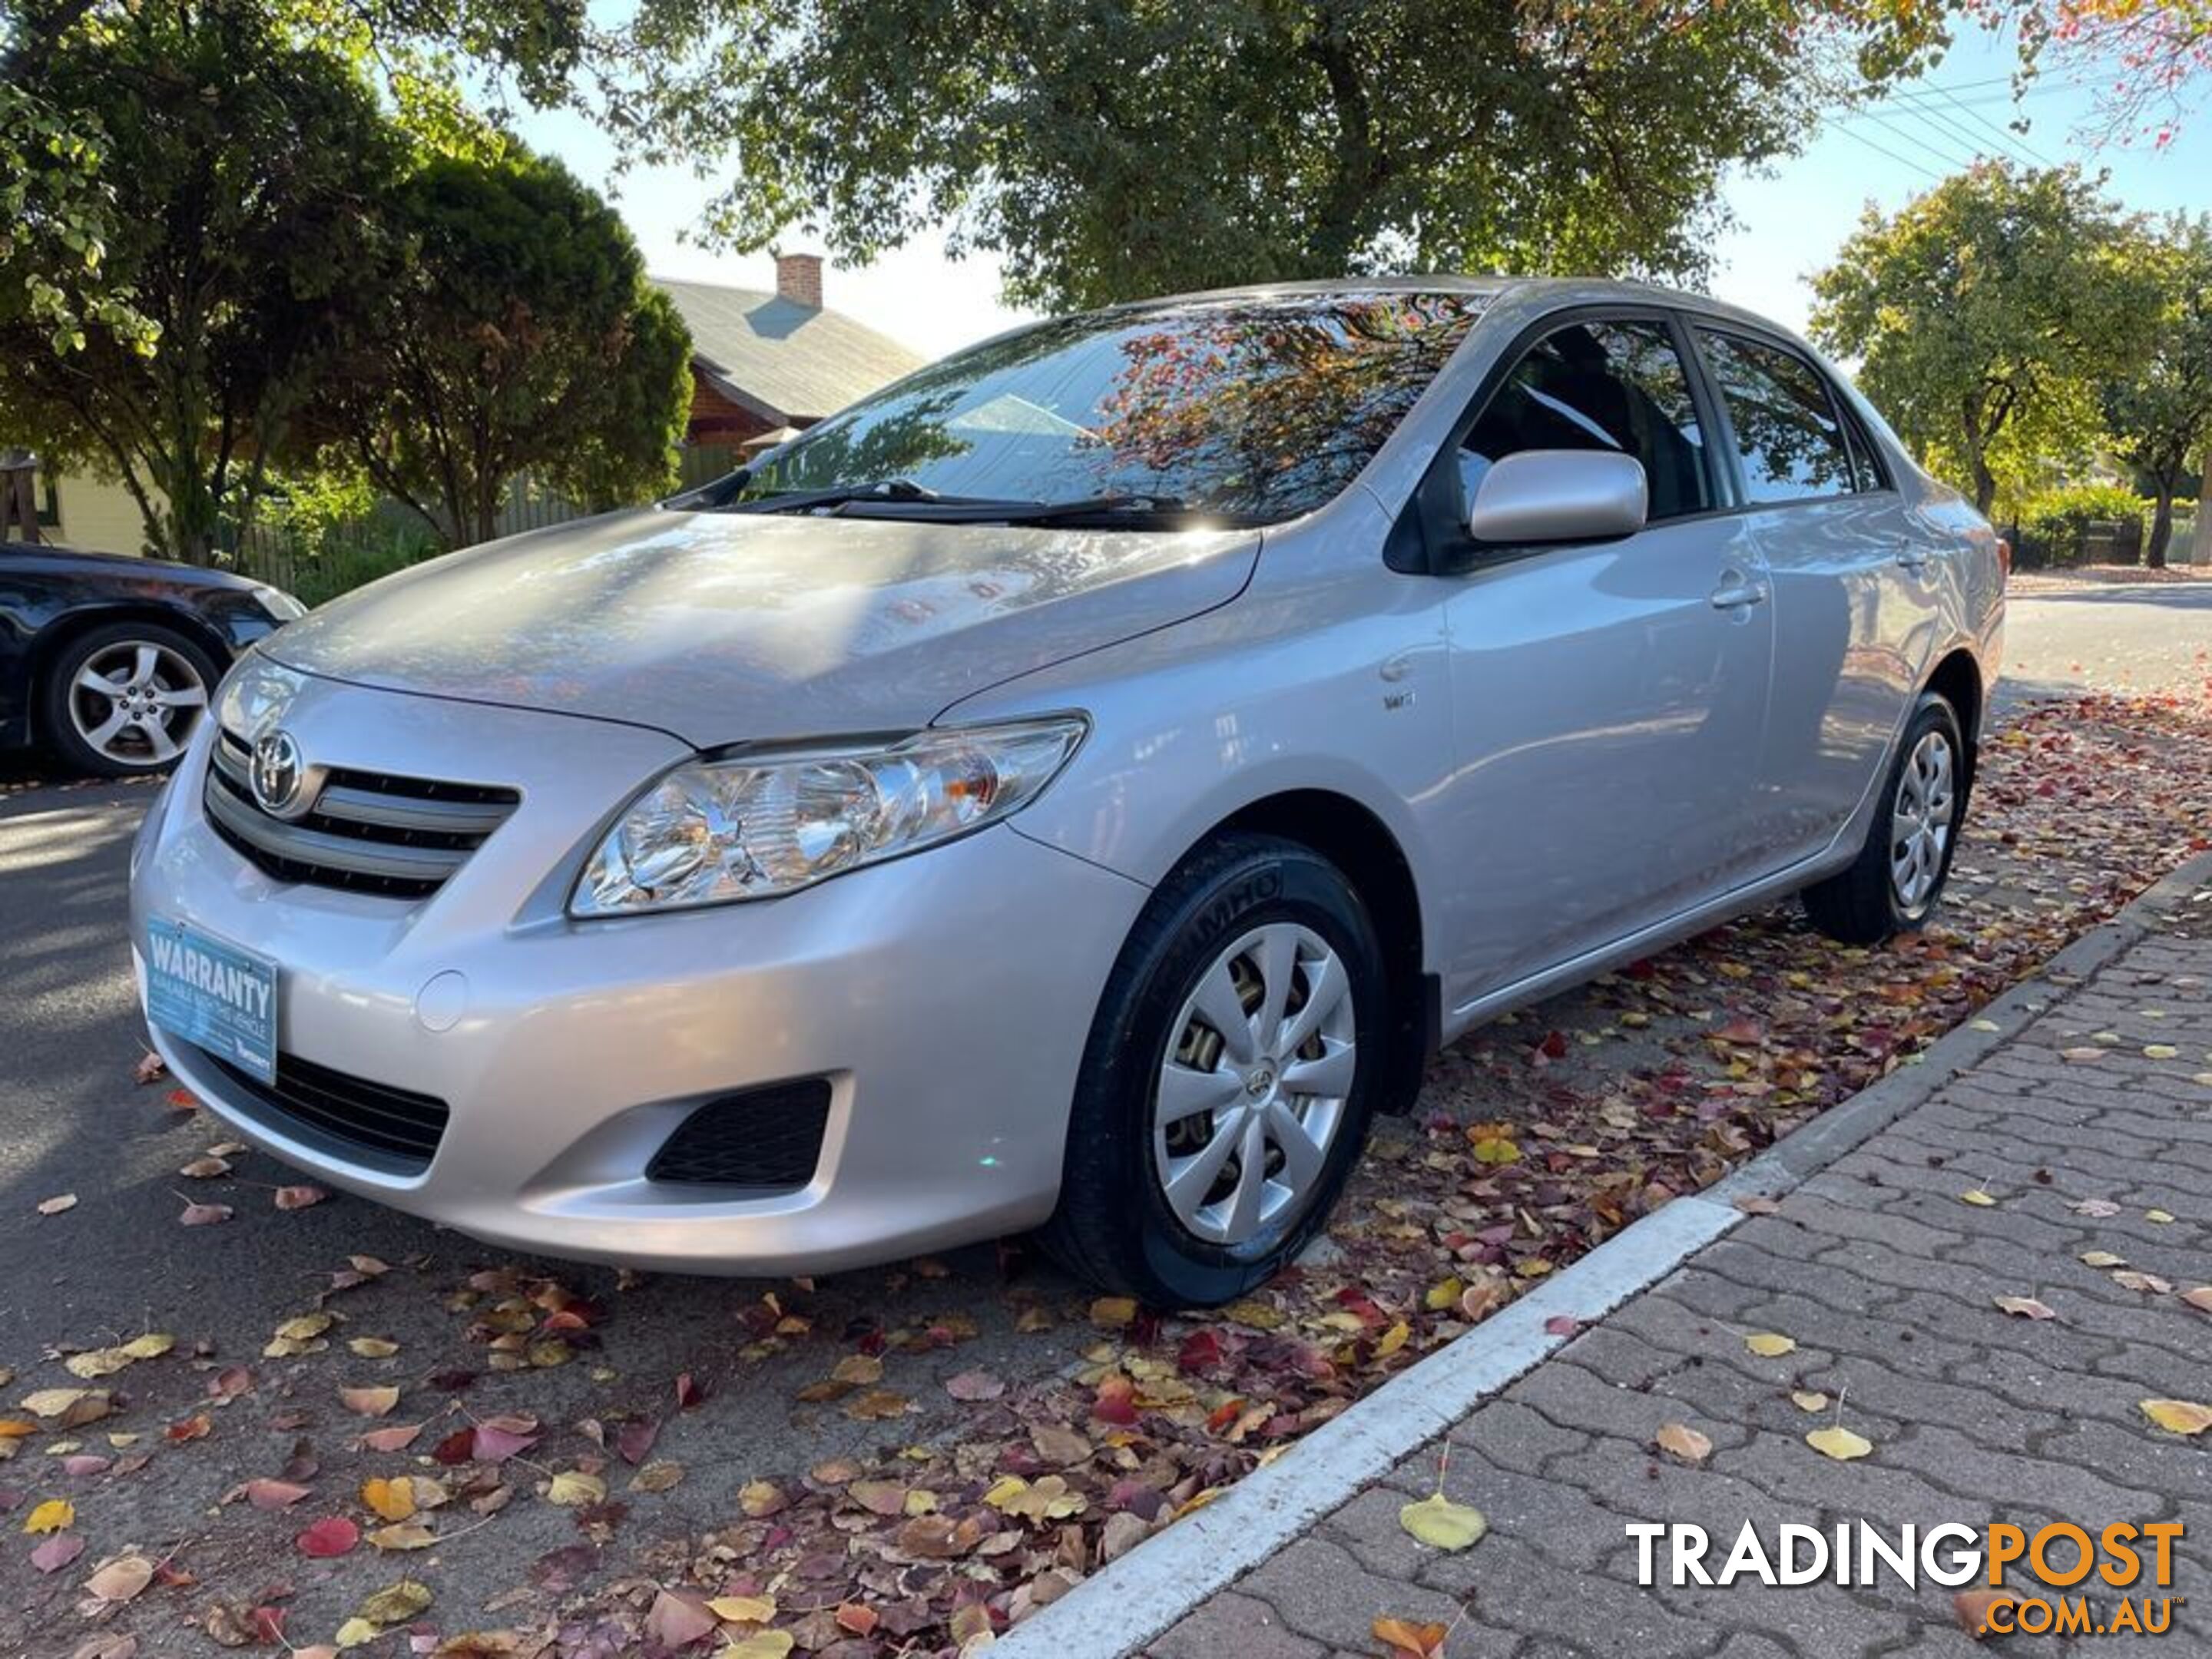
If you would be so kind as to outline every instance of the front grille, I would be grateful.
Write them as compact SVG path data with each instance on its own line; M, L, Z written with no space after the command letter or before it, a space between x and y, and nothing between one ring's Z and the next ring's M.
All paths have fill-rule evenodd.
M296 820L280 819L262 811L252 796L249 745L228 728L220 732L207 775L204 802L209 821L223 839L256 866L276 878L415 900L435 893L514 810L520 797L514 789L337 768L329 769L312 810Z
M289 1054L279 1054L275 1084L267 1084L204 1048L191 1048L191 1057L217 1072L256 1104L276 1127L335 1156L395 1174L410 1175L426 1170L439 1146L450 1115L446 1103L433 1097L370 1081Z
M756 1089L711 1100L694 1109L662 1146L646 1170L648 1180L672 1183L720 1185L763 1191L789 1191L805 1187L812 1179L820 1158L832 1093L828 1080L817 1079Z

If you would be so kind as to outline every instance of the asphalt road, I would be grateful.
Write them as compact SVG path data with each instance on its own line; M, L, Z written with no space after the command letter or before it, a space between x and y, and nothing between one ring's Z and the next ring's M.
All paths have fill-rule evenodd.
M240 1155L234 1178L197 1183L178 1171L224 1135L219 1125L165 1104L167 1085L137 1086L131 1071L143 1052L123 927L128 842L151 792L146 785L52 783L32 756L0 765L0 1375L22 1377L0 1397L12 1405L51 1344L111 1344L154 1328L224 1356L250 1356L356 1252L381 1257L421 1291L377 1303L379 1324L422 1370L466 1357L465 1313L444 1297L475 1267L507 1258L422 1222L349 1197L280 1215L269 1204L275 1186L296 1177L260 1155ZM621 1303L620 1346L603 1364L488 1380L470 1397L478 1412L531 1408L554 1422L604 1410L610 1389L665 1403L678 1373L736 1378L731 1352L757 1328L763 1285L665 1279L619 1290L612 1273L544 1266L587 1296ZM809 1303L817 1330L972 1321L976 1333L942 1355L902 1362L917 1394L955 1370L993 1370L1014 1381L1075 1364L1088 1338L1081 1323L1018 1335L1027 1309L1067 1304L1076 1289L1041 1264L1024 1264L1009 1289L988 1247L915 1273L896 1268L825 1283ZM2202 687L2212 633L2212 582L2201 586L2112 587L2018 599L2012 609L2008 666L2016 698L2102 684L2143 690ZM819 1358L750 1358L706 1434L680 1449L695 1471L724 1477L696 1484L702 1505L755 1471L865 1449L902 1431L793 1407L794 1395L820 1373ZM137 1483L132 1535L151 1541L190 1532L208 1498L162 1482ZM182 1368L148 1366L120 1380L167 1422L196 1408L205 1379ZM186 1230L177 1217L193 1199L237 1206L234 1223ZM274 1440L265 1450L240 1447L240 1473L275 1474L286 1453ZM65 1213L40 1215L40 1202L66 1194L77 1200ZM0 1463L0 1494L25 1470ZM681 1508L693 1482L669 1496Z

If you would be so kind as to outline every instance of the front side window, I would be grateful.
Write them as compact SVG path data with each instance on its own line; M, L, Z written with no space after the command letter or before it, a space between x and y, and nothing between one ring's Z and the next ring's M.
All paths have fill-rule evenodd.
M1632 455L1644 465L1649 491L1649 517L1655 521L1711 507L1703 435L1685 366L1668 325L1655 321L1612 320L1574 324L1553 333L1531 349L1498 389L1463 442L1458 462L1467 502L1492 464L1512 453L1534 449L1602 449Z
M1700 343L1727 412L1743 465L1747 498L1753 505L1850 494L1855 489L1850 447L1826 380L1810 363L1787 349L1721 333L1700 330Z
M1364 467L1461 342L1488 299L1480 293L1401 293L1376 291L1229 298L1146 307L1055 319L954 356L813 427L756 470L729 504L774 506L774 497L901 481L902 495L1048 504L1108 497L1138 497L1265 523L1297 516L1327 503Z

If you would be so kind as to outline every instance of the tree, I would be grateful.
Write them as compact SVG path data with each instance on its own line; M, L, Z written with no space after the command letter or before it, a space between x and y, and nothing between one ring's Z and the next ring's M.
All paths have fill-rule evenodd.
M1692 277L1704 270L1723 169L1785 154L1802 138L1858 19L1885 15L1881 5L1773 0L1551 0L1439 6L1430 0L1194 0L1144 6L925 0L642 0L630 28L606 42L605 120L641 159L734 157L736 176L709 215L712 233L750 250L809 223L844 258L862 261L935 223L953 222L956 243L1000 252L1012 298L1055 310L1199 286L1390 269L1622 270Z
M577 500L599 505L633 500L670 484L690 395L689 336L665 296L645 284L639 251L617 215L559 164L511 146L501 159L443 157L428 160L399 189L390 213L394 261L313 416L312 436L362 469L380 488L415 509L450 546L490 538L510 482L524 471Z
M1814 276L1814 334L1832 352L1862 362L1861 383L1925 459L1957 471L1985 514L1995 499L2008 457L2016 465L2056 446L2087 441L2078 411L2094 408L2094 387L2122 375L2140 350L2151 289L2134 228L2075 167L2033 172L1987 161L1936 185L1887 219L1870 208L1832 265Z
M97 28L76 27L35 41L19 33L1 70L18 109L35 109L52 141L17 150L23 170L9 183L37 233L0 240L0 422L35 443L52 461L118 476L137 501L154 548L194 562L211 560L225 521L241 517L375 264L375 207L400 159L400 147L362 77L325 51L289 44L252 6L174 0L170 4L117 9ZM52 254L83 240L88 252L70 260Z
M2105 388L2105 418L2114 453L2149 483L2156 504L2144 557L2150 568L2163 568L2171 536L2173 500L2191 480L2191 465L2212 434L2212 218L2179 218L2171 224L2163 236L2146 243L2143 257L2157 286L2159 303L2137 323L2147 344L2142 362Z

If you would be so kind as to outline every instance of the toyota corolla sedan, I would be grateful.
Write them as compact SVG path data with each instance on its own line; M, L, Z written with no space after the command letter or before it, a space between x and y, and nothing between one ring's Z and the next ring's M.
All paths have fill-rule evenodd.
M1966 501L1924 474L1838 372L1786 332L1711 301L1613 283L1414 279L1285 286L1138 303L1018 330L923 369L690 497L477 548L390 578L286 627L232 671L134 852L133 942L153 1039L175 1073L245 1137L322 1179L501 1244L597 1261L708 1273L816 1273L1033 1227L1078 1272L1162 1305L1222 1303L1277 1270L1325 1224L1374 1115L1411 1099L1425 1053L1497 1012L1793 892L1822 929L1862 945L1922 925L1938 900L1966 810L1983 711L1999 662L2006 550Z

